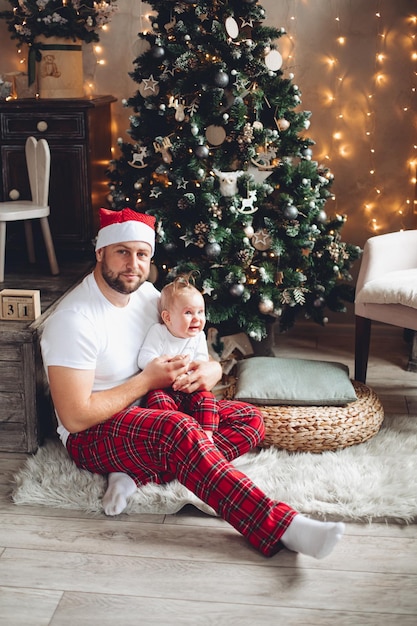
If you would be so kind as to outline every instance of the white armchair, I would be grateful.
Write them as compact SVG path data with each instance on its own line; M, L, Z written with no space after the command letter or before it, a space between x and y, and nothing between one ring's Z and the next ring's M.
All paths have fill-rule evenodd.
M381 322L406 329L417 330L417 230L409 230L390 233L372 237L365 244L356 288L355 307L355 380L365 383L366 379L370 340L371 324L372 320Z

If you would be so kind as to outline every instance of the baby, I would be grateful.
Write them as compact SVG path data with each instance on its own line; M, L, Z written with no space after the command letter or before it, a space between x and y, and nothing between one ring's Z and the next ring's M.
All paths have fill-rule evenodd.
M161 291L160 312L162 323L154 324L150 329L145 339L138 356L138 365L141 370L153 359L163 355L189 357L190 369L194 361L209 360L206 337L203 330L206 322L204 300L202 295L192 283L192 273L177 276L173 282L165 286ZM155 389L145 396L145 407L163 410L179 410L192 416L197 420L209 438L213 439L213 432L217 429L219 417L216 398L210 391L198 391L191 393L170 389Z

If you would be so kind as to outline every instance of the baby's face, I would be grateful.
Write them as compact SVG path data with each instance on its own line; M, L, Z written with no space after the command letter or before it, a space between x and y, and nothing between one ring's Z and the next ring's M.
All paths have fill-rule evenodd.
M197 291L190 294L182 295L178 296L172 304L164 322L172 334L177 337L188 338L197 335L204 327L206 322L205 311L205 306L203 296Z

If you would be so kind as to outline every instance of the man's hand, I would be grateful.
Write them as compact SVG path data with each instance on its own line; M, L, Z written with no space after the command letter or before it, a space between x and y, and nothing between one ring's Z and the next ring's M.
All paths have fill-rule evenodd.
M185 355L180 355L172 357L167 355L163 355L154 359L149 363L145 367L141 374L142 378L148 387L148 390L157 389L162 389L173 386L175 381L185 376L190 366L189 361L189 357Z
M220 379L222 374L221 366L218 362L210 360L205 362L197 362L195 361L189 364L185 375L177 377L172 385L173 391L181 391L187 393L204 390L211 390Z

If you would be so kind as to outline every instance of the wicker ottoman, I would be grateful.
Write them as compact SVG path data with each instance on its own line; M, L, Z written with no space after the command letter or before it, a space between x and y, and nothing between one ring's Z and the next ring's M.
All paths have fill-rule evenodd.
M383 407L375 392L367 386L357 381L352 381L358 399L344 406L260 406L264 418L266 434L262 446L267 447L273 445L289 451L321 452L334 450L362 443L376 434L379 430L384 417Z

